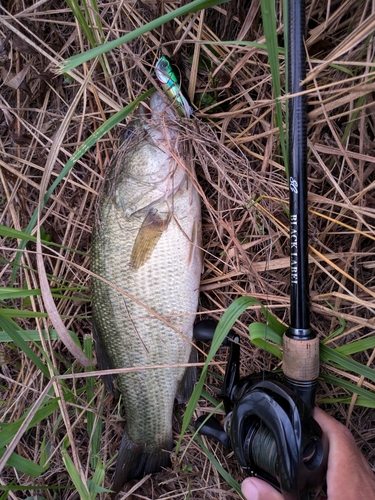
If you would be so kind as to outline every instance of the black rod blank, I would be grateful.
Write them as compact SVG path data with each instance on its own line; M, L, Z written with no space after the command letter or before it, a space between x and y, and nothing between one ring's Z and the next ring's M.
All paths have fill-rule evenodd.
M285 376L285 384L301 397L310 408L314 406L316 385L319 373L319 341L310 329L309 281L308 270L308 215L307 192L307 121L306 96L302 94L305 88L301 83L306 78L306 59L304 42L305 26L305 0L288 0L288 46L287 50L289 93L293 96L288 99L288 140L290 179L290 273L291 286L290 295L290 322L289 327L284 337L283 371Z
M307 130L306 99L305 95L299 95L289 99L289 155L290 177L290 235L291 283L290 327L294 335L298 337L309 335L310 326L308 280L308 234L307 229L308 225L307 210L307 145L306 138ZM289 94L297 94L306 89L300 82L306 78L306 60L304 42L305 20L305 2L300 0L289 0L289 43L288 64Z

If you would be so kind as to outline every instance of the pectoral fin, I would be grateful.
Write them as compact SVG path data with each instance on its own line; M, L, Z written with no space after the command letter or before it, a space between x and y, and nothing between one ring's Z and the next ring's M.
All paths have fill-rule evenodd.
M192 264L195 264L195 258L197 252L200 256L200 260L202 260L201 239L201 225L199 220L195 220L192 227L192 231L188 259L188 263L189 269Z
M130 258L130 264L138 269L147 262L151 255L164 230L168 227L169 222L171 218L169 214L167 218L163 218L153 211L149 211L143 222L135 240L135 241Z

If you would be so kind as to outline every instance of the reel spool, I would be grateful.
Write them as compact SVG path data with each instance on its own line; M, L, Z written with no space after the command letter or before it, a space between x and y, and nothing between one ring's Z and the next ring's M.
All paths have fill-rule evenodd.
M255 375L239 378L240 349L238 336L231 330L223 344L230 347L229 356L221 395L227 415L224 428L216 418L211 417L207 420L205 416L199 418L195 425L199 432L220 442L227 448L232 448L239 463L247 475L261 478L282 492L285 500L297 500L307 491L318 489L322 486L326 470L328 453L328 444L319 425L314 419L307 404L288 387L282 384L279 376L268 373L263 376ZM210 320L203 320L195 325L194 335L197 340L212 340L217 323Z

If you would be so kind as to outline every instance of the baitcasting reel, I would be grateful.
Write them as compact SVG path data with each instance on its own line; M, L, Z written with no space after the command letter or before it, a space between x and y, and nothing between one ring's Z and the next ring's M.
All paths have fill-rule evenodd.
M262 478L283 493L285 500L299 500L302 494L310 490L319 489L323 484L327 464L328 444L319 425L312 417L311 410L300 397L282 383L278 376L268 373L264 375L252 375L240 378L239 373L240 354L239 337L231 330L223 344L230 347L229 356L221 396L227 414L224 428L216 418L211 417L205 422L206 416L200 417L195 424L200 433L221 442L226 448L232 448L239 463L247 475ZM206 341L212 340L217 323L211 320L202 320L195 325L194 335L196 339Z

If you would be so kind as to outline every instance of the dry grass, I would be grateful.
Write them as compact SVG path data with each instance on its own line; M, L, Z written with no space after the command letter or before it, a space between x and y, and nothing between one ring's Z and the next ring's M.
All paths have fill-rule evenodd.
M264 50L231 44L208 46L197 41L244 40L264 42L258 1L246 2L236 1L178 20L109 53L105 59L106 75L98 62L86 64L73 73L72 81L56 73L56 63L89 47L69 9L62 2L21 2L17 0L0 8L0 53L1 75L0 116L0 224L20 230L26 227L41 197L72 154L104 121L155 83L153 70L162 34L163 47L179 65L191 96L210 92L217 102L213 110L201 109L184 129L191 143L203 204L203 242L205 259L199 315L218 319L235 297L248 294L259 299L284 322L288 322L288 188L274 120L275 108L267 56ZM347 323L343 332L328 343L333 347L374 335L375 288L374 284L375 150L373 44L367 37L374 28L375 13L372 1L308 1L308 31L306 44L312 72L308 78L309 125L309 216L312 326L322 340L340 327L339 317ZM104 174L119 143L123 129L120 125L87 153L55 191L41 217L41 224L53 242L81 251L43 249L45 267L51 286L69 285L54 302L66 326L91 343L89 253L96 198ZM122 424L115 401L104 394L98 377L88 398L87 379L79 377L52 382L50 396L60 396L59 409L17 440L16 453L39 463L42 437L48 441L50 457L49 469L37 479L21 475L9 466L2 471L1 484L72 486L60 453L63 441L70 438L69 452L82 478L92 478L91 447L87 431L87 407L96 416L104 419L99 452L105 467L119 448ZM238 497L216 472L195 442L187 451L183 464L140 482L132 494L136 498L233 498ZM46 388L47 381L28 357L11 344L1 344L1 422L16 422ZM159 1L100 3L99 10L105 39L113 39L161 15ZM356 406L354 397L350 405L338 403L329 407L336 417L349 423L357 441L371 463L375 464L374 411ZM277 361L249 344L247 327L252 320L262 321L261 310L254 308L242 316L235 326L243 341L243 374L277 367ZM51 361L50 370L60 374L83 371L60 341L43 341L43 348ZM27 244L14 287L39 289L35 243ZM0 242L1 259L0 286L9 286L17 240L4 237ZM237 481L242 477L232 455L213 443L206 444ZM336 398L349 394L323 381L318 398ZM26 303L15 299L13 306L43 312L46 306L38 295ZM38 492L44 498L78 499L75 489ZM51 328L46 318L34 319L16 319L24 329ZM362 363L374 367L374 353L371 349L353 356ZM374 385L353 374L349 380L372 390ZM9 498L26 498L39 490L9 493ZM205 56L212 66L198 71L199 56ZM109 488L113 466L107 471L104 486ZM327 373L340 375L338 368L322 367ZM168 11L176 6L165 0L164 9ZM282 34L281 15L277 26ZM284 73L282 56L280 60L282 77ZM225 360L225 353L220 353L218 360ZM180 425L176 417L176 437ZM191 464L191 471L182 468Z

